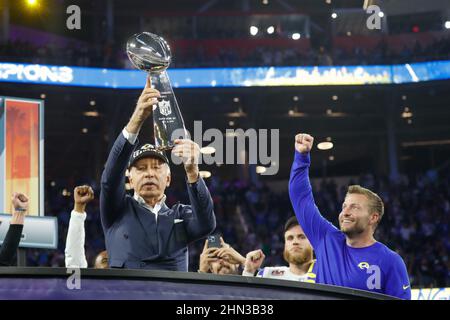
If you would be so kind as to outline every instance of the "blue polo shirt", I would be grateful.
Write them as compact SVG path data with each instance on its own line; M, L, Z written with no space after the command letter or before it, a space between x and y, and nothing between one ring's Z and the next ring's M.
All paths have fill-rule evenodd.
M298 221L313 247L317 258L316 269L316 283L334 285L370 291L389 295L404 299L411 299L411 288L405 264L399 255L378 241L370 246L362 248L353 248L347 245L345 235L331 223L322 216L314 202L311 185L309 179L310 154L295 153L294 161L291 171L289 186L290 198Z

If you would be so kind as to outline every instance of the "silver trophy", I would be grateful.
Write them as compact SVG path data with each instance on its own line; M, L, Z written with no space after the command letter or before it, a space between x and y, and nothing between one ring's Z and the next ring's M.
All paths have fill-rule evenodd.
M151 78L152 86L160 92L161 96L156 107L153 111L153 121L154 127L155 147L160 151L168 150L174 147L173 139L180 138L185 138L188 136L181 113L166 70L169 66L171 61L171 53L170 48L166 41L160 36L147 32L144 32L134 35L127 41L127 55L135 67L148 73Z

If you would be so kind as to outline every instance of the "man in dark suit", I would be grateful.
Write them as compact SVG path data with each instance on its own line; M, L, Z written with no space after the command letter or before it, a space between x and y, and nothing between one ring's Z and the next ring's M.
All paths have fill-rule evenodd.
M152 113L152 109L160 95L158 91L152 88L149 78L132 116L112 147L101 178L100 213L106 241L110 267L183 271L188 271L188 244L205 237L215 229L216 223L211 196L203 180L199 175L198 161L200 154L199 146L189 139L177 139L171 153L182 158L186 173L187 189L191 205L176 204L172 208L166 207L164 191L171 181L169 162L165 154L157 150L149 143L135 151L137 136L143 123ZM129 182L134 190L134 195L128 195L125 190L125 175L127 168Z

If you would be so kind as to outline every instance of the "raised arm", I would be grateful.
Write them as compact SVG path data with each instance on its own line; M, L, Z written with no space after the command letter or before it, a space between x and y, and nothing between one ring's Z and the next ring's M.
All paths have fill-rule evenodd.
M100 211L103 226L107 228L113 224L120 215L126 193L125 188L125 174L131 154L134 150L138 134L143 123L152 113L153 105L157 104L157 99L161 94L156 90L151 88L150 78L147 78L146 85L139 98L135 109L128 123L122 132L116 140L109 154L101 180Z
M313 144L314 138L308 134L296 134L295 141L295 154L290 176L289 185L289 194L294 211L298 221L312 245L315 249L320 244L327 232L337 230L334 226L321 215L314 201L311 184L309 178L310 154Z
M204 237L213 232L216 227L216 220L213 208L213 201L205 183L199 175L198 161L200 154L200 148L196 143L188 139L176 139L172 154L182 159L186 173L188 194L190 200L191 206L184 206L182 212L183 217L189 243Z
M12 263L17 251L21 237L22 232L24 223L24 217L28 210L29 201L27 197L23 194L19 193L14 193L12 198L13 210L12 217L10 221L10 225L0 250L0 265L6 266L10 266Z
M74 208L72 211L67 234L65 252L65 263L66 267L70 267L87 268L87 261L85 255L85 231L84 224L86 217L86 204L94 199L94 193L91 187L85 185L83 186L77 186L74 190Z

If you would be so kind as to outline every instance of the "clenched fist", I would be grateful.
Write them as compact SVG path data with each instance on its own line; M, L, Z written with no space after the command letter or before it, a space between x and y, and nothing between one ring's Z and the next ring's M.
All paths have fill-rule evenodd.
M12 203L15 211L27 211L28 209L29 201L27 197L23 194L21 193L14 192L12 198Z
M295 147L296 151L297 151L304 154L310 152L312 148L314 139L311 135L303 133L302 133L295 135Z
M246 256L246 259L244 265L244 271L247 272L254 274L260 267L264 261L265 257L265 256L261 249L249 252Z
M14 208L14 211L11 219L10 224L19 224L23 225L24 223L24 216L26 212L27 210L28 212L29 201L27 197L23 194L14 192L12 198L12 204Z
M89 186L85 185L81 186L79 186L75 187L74 192L74 211L81 213L85 212L85 208L87 204L88 203L94 199L94 193L93 189Z

